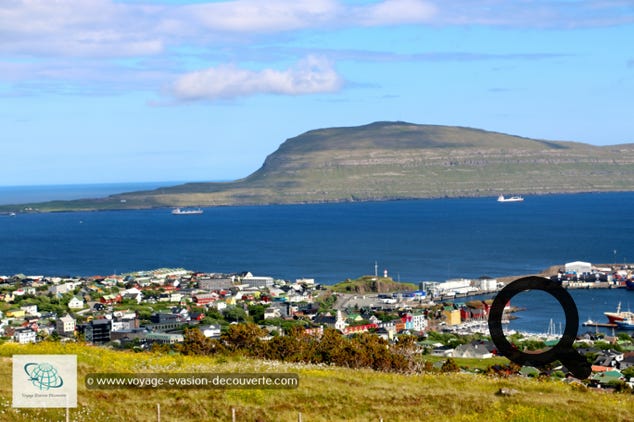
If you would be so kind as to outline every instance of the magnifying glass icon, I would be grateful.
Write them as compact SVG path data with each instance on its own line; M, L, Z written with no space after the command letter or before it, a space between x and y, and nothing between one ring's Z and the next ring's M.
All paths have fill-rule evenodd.
M498 354L503 355L516 364L525 365L543 366L558 360L577 378L582 379L587 378L591 373L591 366L584 357L573 348L573 344L577 336L579 320L576 304L568 292L559 284L543 277L529 276L514 281L505 286L496 296L489 313L488 325L492 340L498 350ZM531 290L541 290L553 296L561 305L565 313L566 323L564 332L558 343L550 349L539 353L526 353L519 350L507 340L502 327L502 318L505 305L518 293Z

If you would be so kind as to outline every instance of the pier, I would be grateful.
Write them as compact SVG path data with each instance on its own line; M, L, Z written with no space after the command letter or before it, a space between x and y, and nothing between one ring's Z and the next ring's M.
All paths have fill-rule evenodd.
M605 323L596 322L592 321L587 321L582 324L584 326L598 327L609 328L616 328L618 327L617 324Z

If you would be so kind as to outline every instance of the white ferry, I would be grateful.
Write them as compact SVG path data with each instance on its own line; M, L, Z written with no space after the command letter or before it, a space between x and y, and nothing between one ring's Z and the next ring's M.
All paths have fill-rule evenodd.
M524 201L524 198L520 196L512 196L507 198L503 195L500 195L497 200L497 202L520 202Z
M199 208L176 208L170 212L174 215L189 215L202 214L203 210Z

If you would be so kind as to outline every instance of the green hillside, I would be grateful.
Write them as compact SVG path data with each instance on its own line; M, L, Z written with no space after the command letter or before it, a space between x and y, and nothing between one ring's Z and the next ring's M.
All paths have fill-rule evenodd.
M144 352L119 352L87 345L51 343L47 342L35 345L21 345L6 343L0 346L0 372L6 381L0 385L0 421L38 421L65 420L65 409L29 409L12 407L12 354L77 354L78 380L78 407L69 411L71 421L157 421L160 406L160 421L230 421L234 410L237 421L298 421L300 416L306 422L331 421L483 421L628 421L634 413L634 401L631 394L613 394L590 391L558 381L526 379L517 377L503 378L463 373L443 373L408 375L322 366L285 363L233 357L186 356ZM299 387L292 389L148 389L88 389L85 384L86 375L94 373L131 373L140 375L154 373L290 373L299 375ZM495 394L502 388L513 390L514 394L508 397Z
M346 293L357 293L361 294L370 293L390 293L408 291L412 291L416 289L416 285L412 283L403 283L394 281L391 277L385 277L363 276L355 280L349 279L336 284L329 287L329 289L335 292Z
M634 144L599 147L580 143L538 140L469 128L413 124L401 122L377 122L363 126L313 130L287 140L265 160L261 168L244 179L223 183L192 183L149 191L122 194L96 200L62 201L30 205L44 211L75 209L113 209L182 206L201 206L379 200L417 198L492 196L503 194L534 194L632 190L634 186Z

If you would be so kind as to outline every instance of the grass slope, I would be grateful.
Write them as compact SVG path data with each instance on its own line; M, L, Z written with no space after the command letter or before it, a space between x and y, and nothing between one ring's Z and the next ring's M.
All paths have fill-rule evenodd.
M629 421L634 413L634 400L632 394L607 394L581 390L556 381L538 381L520 378L501 379L469 374L409 375L379 373L368 370L355 370L233 358L225 359L144 353L120 352L78 344L43 343L36 345L19 345L7 343L0 346L0 373L6 381L0 385L0 421L39 421L64 420L65 411L61 409L15 409L11 407L11 355L16 354L76 354L78 361L78 407L70 411L71 421L157 421L156 408L160 403L161 421L231 421L231 408L235 409L237 421L297 421L300 412L304 421L397 421L431 420L440 421ZM286 372L299 374L300 384L296 390L87 390L83 384L86 374L99 372L166 373L183 372L187 373ZM495 394L501 387L518 390L512 397L502 397Z
M329 289L335 292L346 293L388 293L410 291L416 290L416 285L412 283L403 283L394 281L391 277L385 277L363 276L357 279L349 279L328 287Z
M223 183L192 183L150 191L127 193L97 200L59 201L30 206L45 211L140 208L174 206L203 206L319 202L474 196L494 196L511 193L528 194L604 191L630 191L634 185L634 145L629 144L603 147L571 142L537 140L476 129L450 126L420 125L402 122L377 122L365 126L321 129L310 131L286 141L273 153L267 157L262 167L244 179Z

